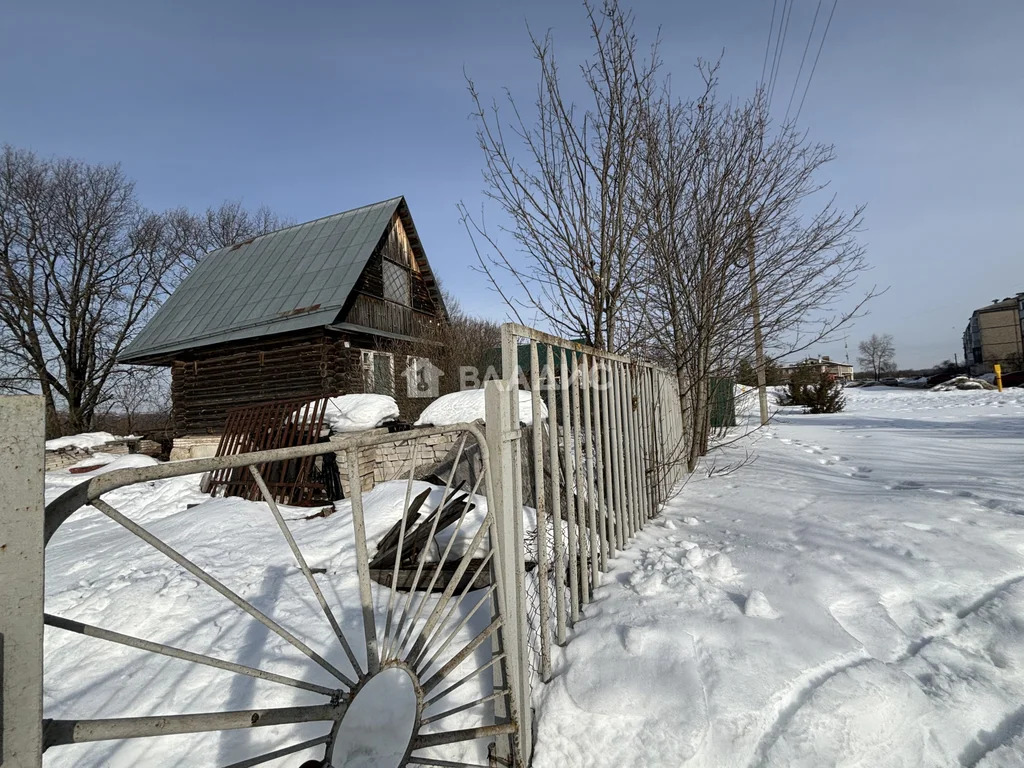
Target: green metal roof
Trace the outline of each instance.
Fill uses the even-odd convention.
[[[392,217],[404,202],[402,196],[273,232],[209,253],[178,287],[119,358],[123,362],[136,362],[182,350],[273,334],[329,325],[334,323]]]

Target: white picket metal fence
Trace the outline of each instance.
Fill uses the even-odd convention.
[[[487,437],[490,449],[493,496],[502,537],[498,549],[502,556],[501,572],[509,595],[509,612],[519,618],[505,638],[511,677],[519,686],[516,697],[523,708],[518,741],[525,763],[532,755],[532,729],[528,713],[534,681],[547,682],[551,676],[551,644],[563,645],[613,558],[655,514],[683,476],[686,445],[676,376],[654,364],[602,351],[511,323],[502,326],[502,380],[487,382]],[[518,390],[529,388],[532,420],[528,445],[524,445]],[[528,534],[524,506],[533,508]],[[533,490],[524,499],[524,474]]]

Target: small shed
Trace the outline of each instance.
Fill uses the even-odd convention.
[[[404,197],[398,197],[279,230],[208,253],[184,280],[119,358],[124,363],[170,367],[175,457],[212,455],[230,409],[264,401],[365,392],[394,395],[404,418],[412,420],[430,400],[420,397],[406,371],[422,369],[431,353],[430,330],[447,320],[446,309]]]

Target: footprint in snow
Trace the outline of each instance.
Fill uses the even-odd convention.
[[[991,510],[1016,515],[1024,515],[1024,509],[1016,505],[1012,502],[998,499],[988,499],[981,502],[981,506]]]
[[[917,684],[900,670],[873,659],[864,659],[851,662],[791,694],[791,702],[782,712],[764,741],[761,765],[782,766],[852,765],[889,766],[916,764],[900,761],[899,755],[925,755],[925,731],[919,723],[931,712],[933,706]],[[901,745],[900,751],[894,755],[893,744]]]
[[[875,596],[867,594],[845,596],[828,606],[828,611],[844,631],[861,644],[870,655],[885,662],[893,662],[904,651],[907,639],[886,608]]]
[[[924,484],[918,481],[908,480],[902,480],[886,487],[891,490],[911,490],[924,488]]]

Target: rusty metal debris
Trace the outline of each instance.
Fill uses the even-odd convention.
[[[281,400],[254,404],[229,411],[216,457],[228,456],[273,449],[315,444],[327,440],[324,419],[328,398],[322,397],[315,400]],[[320,456],[308,456],[261,464],[257,466],[276,502],[297,506],[315,506],[342,498],[340,477],[334,453],[327,453]],[[247,468],[219,469],[211,475],[209,489],[212,495],[238,496],[252,501],[261,498],[261,492]]]

